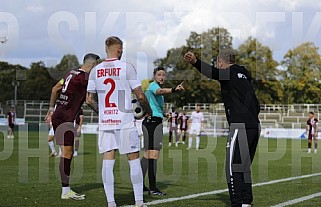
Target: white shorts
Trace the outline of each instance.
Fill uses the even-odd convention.
[[[99,132],[98,143],[99,153],[104,153],[108,151],[110,151],[114,149],[118,149],[120,154],[125,154],[137,152],[140,150],[140,140],[138,134],[136,126],[135,128],[120,129],[112,130],[100,130]]]
[[[201,128],[199,127],[195,128],[197,127],[191,127],[189,131],[190,136],[191,135],[195,135],[199,136],[201,131]]]
[[[138,134],[140,137],[143,133],[142,128],[142,124],[143,120],[136,120],[135,123],[138,133]]]
[[[48,136],[54,136],[54,130],[52,124],[49,130]]]

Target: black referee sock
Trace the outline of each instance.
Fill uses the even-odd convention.
[[[155,159],[148,159],[148,174],[149,178],[150,190],[154,191],[157,190],[156,185],[156,178],[157,164],[157,160]]]
[[[144,179],[148,168],[148,158],[147,160],[144,156],[141,160],[141,165],[143,176]]]

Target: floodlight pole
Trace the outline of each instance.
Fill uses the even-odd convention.
[[[14,105],[16,109],[17,101],[17,92],[19,84],[20,84],[19,81],[13,81],[12,84],[15,88],[14,95]]]

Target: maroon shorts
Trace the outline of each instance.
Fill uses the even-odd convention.
[[[308,135],[308,139],[312,139],[313,137],[312,133],[309,133]]]
[[[57,144],[59,145],[68,146],[73,146],[74,144],[74,138],[76,134],[76,131],[73,122],[64,122],[60,120],[57,120],[53,119],[52,122],[53,127]]]
[[[182,130],[187,131],[187,127],[182,128],[184,127],[180,127],[181,132],[182,131],[184,131]]]
[[[12,130],[14,127],[14,123],[9,123],[9,126]]]

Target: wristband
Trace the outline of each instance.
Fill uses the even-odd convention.
[[[176,91],[175,87],[174,86],[171,90],[172,93],[175,93]]]
[[[54,107],[49,107],[49,111],[52,112],[54,111]]]

